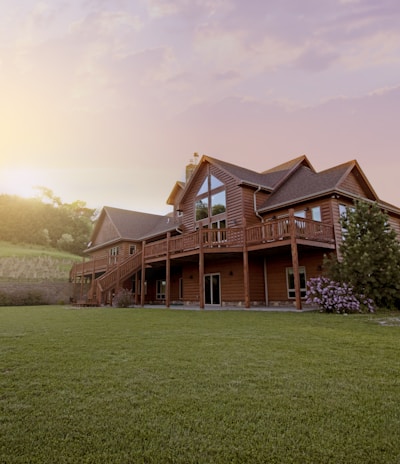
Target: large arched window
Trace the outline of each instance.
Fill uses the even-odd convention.
[[[195,219],[198,221],[218,215],[226,212],[226,193],[224,184],[213,175],[208,175],[205,179],[198,192],[195,201]]]

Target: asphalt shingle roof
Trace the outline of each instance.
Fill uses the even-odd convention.
[[[207,157],[212,163],[217,165],[238,179],[239,183],[246,183],[261,186],[269,190],[273,190],[274,186],[284,179],[296,162],[298,162],[299,158],[290,162],[284,164],[280,170],[279,167],[272,170],[265,171],[260,173],[243,167],[239,166],[207,156]]]
[[[264,204],[260,207],[260,211],[266,210],[275,207],[319,194],[330,191],[335,189],[342,178],[352,165],[352,161],[318,173],[307,167],[302,166],[290,176],[281,187],[271,194]]]
[[[107,214],[117,230],[121,238],[135,240],[141,240],[147,237],[156,235],[167,231],[172,230],[177,226],[173,224],[171,217],[158,215],[110,207],[105,206],[104,209],[105,214]]]

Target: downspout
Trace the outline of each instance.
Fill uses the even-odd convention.
[[[256,216],[259,218],[261,222],[264,222],[264,220],[262,216],[258,213],[257,209],[257,205],[256,196],[261,190],[261,186],[258,186],[257,190],[254,191],[253,196],[254,211]]]

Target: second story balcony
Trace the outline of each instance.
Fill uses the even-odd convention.
[[[138,267],[143,260],[147,263],[165,259],[201,253],[216,253],[220,252],[229,253],[240,252],[246,249],[250,251],[261,250],[290,244],[293,240],[298,244],[330,249],[335,249],[333,225],[307,219],[290,216],[247,227],[221,228],[203,228],[198,230],[164,238],[156,241],[142,242],[143,257],[141,253],[127,257],[119,256],[111,262],[107,256],[76,264],[71,272],[72,276],[92,275],[104,272],[121,265],[127,266],[128,261]]]

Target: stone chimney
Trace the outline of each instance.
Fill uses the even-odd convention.
[[[193,155],[193,157],[190,161],[188,165],[186,167],[186,182],[188,182],[194,171],[197,165],[199,156],[197,152],[196,151]]]

